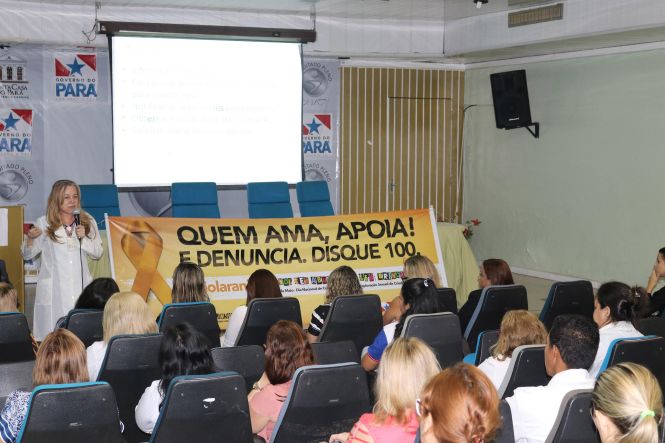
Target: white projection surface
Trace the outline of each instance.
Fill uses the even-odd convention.
[[[255,181],[284,181],[294,183],[302,179],[301,151],[302,73],[300,45],[295,43],[115,36],[111,41],[112,59],[114,174],[116,185],[125,187],[150,186],[165,186],[182,181],[211,181],[221,185],[242,185]]]

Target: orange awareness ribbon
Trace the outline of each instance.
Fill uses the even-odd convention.
[[[122,249],[137,271],[131,290],[141,295],[147,302],[148,294],[151,289],[161,303],[165,305],[171,302],[171,289],[156,269],[163,249],[163,240],[159,235],[147,222],[136,220],[131,222],[126,226],[127,231],[121,240]]]

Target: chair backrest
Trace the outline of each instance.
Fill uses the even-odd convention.
[[[69,312],[66,318],[64,327],[76,335],[87,348],[94,342],[103,340],[103,329],[102,325],[103,315],[103,311],[99,310],[83,309],[74,309]]]
[[[334,299],[321,331],[318,341],[323,342],[343,341],[348,340],[353,341],[357,351],[361,352],[364,347],[370,345],[381,330],[383,326],[381,310],[381,303],[379,295],[362,295],[340,296]]]
[[[0,405],[4,405],[7,396],[15,390],[20,389],[24,391],[30,391],[32,388],[32,371],[36,360],[28,360],[28,361],[9,363],[0,363]]]
[[[404,337],[416,337],[424,341],[434,352],[442,368],[447,367],[462,361],[463,357],[462,335],[461,335],[459,318],[454,314],[450,312],[442,312],[443,313],[409,315],[406,319],[401,334]]]
[[[308,181],[304,182],[300,182],[296,184],[296,191],[301,217],[322,216],[330,216],[335,215],[330,199],[328,184],[324,181]]]
[[[332,434],[349,431],[361,415],[370,410],[369,394],[365,372],[357,363],[343,363],[331,365],[309,366],[300,368],[295,372],[287,398],[281,410],[269,443],[303,443],[327,441]]]
[[[34,361],[35,357],[28,323],[25,315],[17,312],[11,312],[7,313],[0,313],[0,363],[10,363],[26,361]]]
[[[293,213],[290,200],[289,188],[287,182],[255,182],[247,184],[248,208],[250,218],[288,218],[293,217]]]
[[[519,387],[546,385],[550,379],[545,369],[544,356],[545,345],[524,345],[518,347],[513,351],[511,361],[502,384],[498,390],[499,396],[505,398],[512,396],[515,389]]]
[[[57,442],[80,443],[98,442],[105,443],[123,443],[120,421],[114,393],[112,388],[106,383],[93,383],[64,384],[60,385],[43,385],[34,389],[31,396],[25,420],[18,434],[17,442],[28,443],[48,443]]]
[[[641,319],[637,323],[636,328],[640,332],[645,335],[653,335],[661,337],[665,337],[665,318],[659,317],[650,317]]]
[[[574,390],[567,393],[562,401],[555,423],[546,440],[546,443],[601,443],[590,413],[592,390]]]
[[[253,443],[247,396],[244,380],[239,374],[231,372],[224,372],[208,375],[180,376],[173,379],[170,384],[160,410],[160,414],[149,443],[179,443],[188,441],[200,443],[216,443],[222,441],[245,443]]]
[[[212,182],[175,182],[171,186],[172,216],[178,218],[220,218],[220,212],[218,204],[217,189],[216,183]]]
[[[265,368],[265,360],[264,351],[262,347],[258,345],[249,345],[245,346],[221,347],[213,348],[211,351],[213,360],[218,371],[225,372],[232,371],[240,374],[244,379],[247,392],[251,390],[254,383],[258,381],[262,375]]]
[[[580,281],[560,282],[555,282],[551,287],[547,298],[540,315],[540,319],[548,331],[551,327],[552,323],[557,316],[565,314],[579,314],[591,318],[593,314],[594,306],[594,298],[592,285],[589,281],[579,280]]]
[[[639,364],[649,369],[659,382],[661,390],[665,389],[665,357],[665,338],[656,336],[644,336],[646,337],[626,338],[613,340],[609,346],[608,351],[599,371],[599,375],[607,368],[622,362],[631,362]]]
[[[208,302],[192,302],[190,303],[180,303],[168,304],[164,306],[158,322],[160,332],[164,332],[168,328],[183,323],[188,323],[205,336],[208,340],[211,348],[216,347],[220,345],[220,331],[217,320],[217,316],[215,308],[213,304]]]
[[[494,443],[515,443],[514,430],[511,410],[509,404],[505,400],[501,400],[499,406],[499,410],[502,420],[502,425],[495,436],[494,440],[491,441]]]
[[[106,353],[99,372],[98,380],[108,382],[113,388],[116,398],[121,419],[125,425],[124,437],[130,442],[147,441],[149,437],[138,428],[135,422],[134,413],[135,407],[144,391],[153,381],[161,378],[162,373],[158,362],[158,358],[162,335],[157,333],[147,335],[128,335],[112,337],[108,344]]]
[[[116,185],[112,184],[91,184],[89,185],[80,185],[81,197],[81,202],[83,209],[91,215],[96,221],[100,230],[106,229],[104,213],[110,216],[121,216],[119,205],[118,190]]]
[[[437,295],[439,299],[440,307],[439,312],[451,312],[458,315],[458,309],[457,305],[456,292],[454,288],[437,288]]]
[[[464,335],[471,347],[476,341],[479,333],[486,330],[499,329],[502,319],[506,312],[517,309],[528,309],[527,293],[525,287],[521,285],[506,285],[502,286],[491,286],[483,289],[479,300],[475,310],[466,328]]]
[[[272,325],[281,320],[286,320],[293,321],[302,327],[302,320],[299,301],[295,298],[291,297],[283,297],[281,298],[258,298],[250,301],[246,314],[235,344],[236,346],[247,345],[261,345],[265,344],[267,333]]]
[[[319,365],[343,363],[347,362],[360,363],[359,353],[356,348],[354,343],[349,340],[344,341],[330,342],[316,342],[311,344],[315,362]]]
[[[499,334],[499,330],[487,330],[489,331],[484,331],[479,334],[478,337],[476,349],[476,358],[474,364],[477,366],[491,356],[491,349],[498,341]]]

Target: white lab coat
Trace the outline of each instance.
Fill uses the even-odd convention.
[[[24,259],[32,259],[41,254],[41,265],[37,281],[35,305],[34,310],[33,335],[37,341],[42,341],[48,333],[52,331],[57,320],[66,315],[74,307],[75,303],[83,289],[92,280],[87,263],[88,256],[94,259],[100,259],[103,253],[102,241],[95,220],[91,218],[91,227],[89,235],[83,238],[80,244],[80,256],[79,252],[79,241],[74,234],[68,238],[63,226],[56,230],[58,241],[54,242],[48,237],[46,232],[48,224],[45,217],[41,217],[35,222],[35,226],[42,230],[42,234],[34,240],[31,247],[27,247],[27,239],[23,244],[22,251]]]

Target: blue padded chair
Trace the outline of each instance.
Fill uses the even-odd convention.
[[[94,217],[98,224],[100,230],[106,229],[104,214],[111,216],[121,216],[120,212],[117,186],[113,184],[91,184],[89,185],[80,185],[81,195],[81,203],[84,210]]]
[[[343,363],[339,364],[307,366],[297,369],[293,376],[288,395],[282,407],[269,443],[304,443],[326,441],[333,434],[349,431],[361,415],[371,409],[366,375],[361,366],[355,363]]]
[[[217,316],[215,308],[213,304],[209,302],[190,302],[188,303],[175,303],[165,305],[158,320],[158,324],[160,332],[164,332],[167,328],[175,326],[182,323],[188,323],[206,337],[211,348],[220,346],[220,331],[217,320]]]
[[[293,217],[293,213],[290,201],[289,188],[287,182],[256,182],[247,184],[247,191],[249,210],[249,216],[251,219],[264,218],[288,218]]]
[[[15,312],[0,313],[0,363],[14,363],[28,361],[34,361],[35,357],[27,319],[24,314]]]
[[[224,441],[242,443],[252,443],[253,439],[245,383],[242,376],[234,372],[222,372],[208,375],[195,375],[175,377],[171,382],[165,395],[150,443],[179,443],[185,441],[201,443],[210,443]]]
[[[519,387],[545,385],[549,382],[550,378],[546,371],[545,364],[545,345],[522,345],[513,350],[511,360],[508,369],[501,385],[497,390],[500,397],[504,399],[513,395],[515,389]]]
[[[505,313],[511,310],[523,309],[528,310],[528,306],[527,293],[525,287],[521,285],[502,285],[498,286],[490,286],[483,289],[479,300],[475,310],[463,334],[470,346],[476,343],[478,335],[483,331],[490,330],[499,329],[502,320]]]
[[[478,336],[476,347],[474,353],[466,355],[463,360],[465,363],[477,366],[486,359],[491,356],[491,348],[497,343],[500,330],[489,330],[481,332]]]
[[[104,443],[119,443],[124,442],[121,433],[121,426],[114,391],[108,383],[98,382],[82,383],[37,386],[32,392],[25,420],[22,425],[17,438],[17,442],[30,443],[64,442],[73,443],[99,442]]]
[[[171,188],[172,212],[173,217],[180,218],[220,218],[220,212],[218,204],[217,187],[215,183],[211,182],[182,182],[178,183],[172,183]]]
[[[620,338],[613,341],[608,347],[608,351],[598,374],[599,376],[607,368],[622,362],[630,362],[639,364],[649,369],[659,382],[661,389],[665,389],[665,360],[663,356],[665,352],[665,338],[656,336],[643,336],[645,337],[627,338]]]
[[[72,332],[82,341],[86,348],[95,342],[103,340],[103,329],[102,325],[103,317],[103,311],[90,309],[74,309],[70,310],[66,318],[64,327]]]
[[[561,403],[557,417],[553,427],[545,441],[547,443],[600,443],[600,439],[590,413],[591,402],[592,394],[592,390],[574,390],[567,393]]]
[[[296,190],[300,212],[302,217],[321,216],[330,216],[335,215],[330,199],[328,184],[324,181],[307,181],[296,183]]]
[[[550,288],[546,302],[540,314],[540,319],[549,331],[554,320],[558,315],[569,314],[579,314],[592,319],[594,307],[594,298],[592,285],[589,281],[579,280],[580,281],[560,282],[555,282]]]

